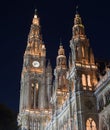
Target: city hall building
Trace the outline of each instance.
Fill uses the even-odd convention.
[[[20,99],[18,119],[18,125],[20,130],[110,130],[110,66],[106,65],[105,69],[106,73],[102,76],[98,73],[98,66],[95,61],[93,52],[88,39],[85,33],[84,24],[83,26],[82,20],[78,12],[76,12],[72,29],[72,36],[70,40],[70,45],[71,50],[68,60],[65,54],[65,50],[62,44],[63,43],[59,43],[58,56],[57,54],[56,59],[56,66],[53,73],[50,61],[46,62],[46,48],[42,38],[40,27],[40,23],[38,15],[35,13],[30,30],[28,37],[27,46],[24,55],[22,72],[21,77]]]

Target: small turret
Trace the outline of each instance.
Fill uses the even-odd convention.
[[[66,64],[66,60],[65,51],[62,45],[62,44],[61,42],[59,48],[58,52],[57,61],[56,60],[57,64],[57,69],[62,69],[60,68],[65,69],[66,69],[67,65]]]
[[[58,62],[55,64],[57,64],[54,72],[55,76],[55,87],[56,93],[55,91],[56,95],[56,100],[57,98],[56,103],[58,109],[62,104],[63,104],[66,99],[66,95],[68,91],[67,86],[66,74],[67,70],[67,66],[66,62],[67,62],[66,60],[65,51],[62,44],[61,42],[58,50],[58,54],[56,62]]]
[[[84,26],[82,23],[82,20],[77,10],[77,7],[76,9],[76,14],[74,20],[73,33],[73,38],[85,37],[85,33]]]

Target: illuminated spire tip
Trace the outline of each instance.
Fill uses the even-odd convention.
[[[62,39],[60,37],[60,46],[62,46]]]
[[[35,9],[35,15],[37,15],[37,9]]]
[[[78,4],[76,7],[76,14],[78,14]]]
[[[37,9],[35,9],[34,19],[35,18],[37,18]]]

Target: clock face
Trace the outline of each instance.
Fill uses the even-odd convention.
[[[39,67],[40,65],[41,64],[37,61],[33,61],[32,65],[35,67]]]

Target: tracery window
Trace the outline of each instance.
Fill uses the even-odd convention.
[[[86,122],[86,130],[97,130],[95,121],[91,118],[88,118]]]

